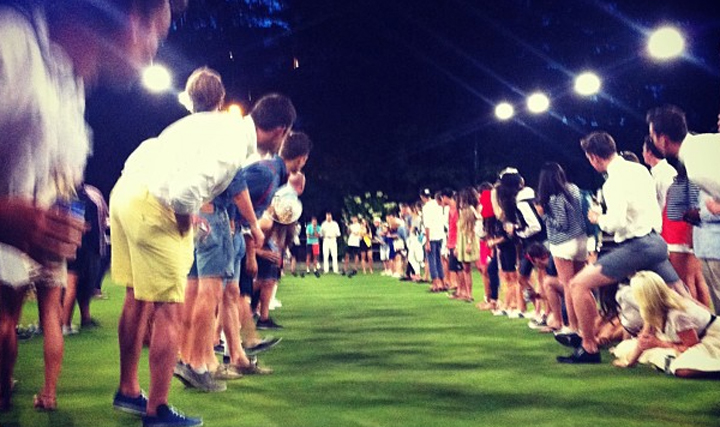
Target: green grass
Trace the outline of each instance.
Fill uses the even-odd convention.
[[[170,402],[189,415],[202,415],[207,426],[513,426],[716,426],[720,424],[720,387],[716,381],[692,381],[670,378],[644,366],[624,371],[611,366],[606,351],[601,366],[558,366],[554,356],[567,352],[550,337],[529,330],[525,321],[494,317],[475,309],[473,304],[449,300],[442,294],[427,294],[426,287],[383,277],[359,275],[353,278],[331,276],[282,279],[278,296],[285,306],[272,314],[284,327],[282,344],[262,357],[260,363],[275,369],[274,375],[230,381],[226,393],[206,394],[186,389],[174,379]],[[104,327],[68,337],[58,396],[59,410],[54,413],[36,413],[31,407],[31,398],[42,383],[42,341],[39,336],[21,344],[16,374],[21,383],[14,397],[14,411],[0,415],[0,426],[139,426],[139,419],[112,410],[111,401],[118,379],[117,321],[122,302],[123,288],[105,283],[111,299],[94,301],[91,309]],[[141,362],[141,384],[148,389],[147,353]],[[23,324],[36,318],[34,303],[26,304]],[[480,299],[481,287],[476,286],[476,298]]]

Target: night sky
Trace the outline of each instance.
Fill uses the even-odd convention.
[[[579,138],[594,130],[606,130],[614,136],[620,148],[638,152],[647,129],[644,120],[647,109],[671,102],[686,110],[691,131],[715,131],[720,104],[720,12],[715,1],[666,1],[502,0],[372,1],[288,0],[280,3],[286,8],[269,17],[267,26],[247,24],[227,13],[233,2],[193,0],[185,20],[179,20],[156,60],[171,67],[178,89],[193,69],[206,64],[221,72],[228,90],[228,101],[242,104],[245,111],[262,94],[276,90],[291,96],[300,114],[296,128],[308,133],[316,145],[306,168],[307,189],[303,199],[307,212],[318,214],[327,209],[339,210],[344,195],[382,190],[398,201],[414,200],[420,188],[460,187],[491,178],[506,165],[517,166],[531,185],[536,181],[539,168],[549,159],[562,163],[572,180],[589,189],[601,183],[579,150]],[[120,172],[124,160],[140,142],[186,114],[174,94],[152,95],[139,86],[125,92],[95,89],[88,100],[88,119],[95,132],[95,153],[88,163],[87,179],[108,194]],[[645,50],[647,33],[662,24],[673,24],[686,35],[686,56],[664,64],[650,59]],[[591,98],[578,97],[572,90],[574,76],[585,69],[594,71],[604,80],[601,94]],[[536,117],[525,111],[524,98],[534,90],[543,90],[551,99],[550,111]],[[494,105],[504,99],[515,105],[516,118],[503,123],[494,118]],[[191,21],[188,16],[208,16],[212,19]]]

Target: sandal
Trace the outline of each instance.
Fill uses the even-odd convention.
[[[57,408],[56,397],[42,394],[36,394],[33,398],[33,406],[36,410],[41,411],[55,411]]]

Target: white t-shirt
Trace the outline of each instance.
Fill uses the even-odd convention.
[[[340,235],[340,231],[338,223],[334,221],[329,221],[325,220],[321,225],[320,230],[320,235],[325,239],[337,239]]]
[[[430,241],[441,241],[445,236],[445,228],[446,224],[445,220],[445,216],[441,206],[433,199],[431,199],[422,206],[422,215],[424,227],[428,229],[429,235],[425,237]]]
[[[360,247],[360,242],[362,229],[362,225],[359,223],[351,223],[349,226],[349,230],[350,234],[348,237],[348,246],[356,247]]]

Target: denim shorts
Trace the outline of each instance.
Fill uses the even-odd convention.
[[[655,272],[668,284],[680,281],[679,277],[669,261],[667,244],[657,233],[652,232],[644,236],[623,241],[606,254],[600,253],[596,264],[601,266],[601,274],[621,282],[639,271],[646,270]]]
[[[198,240],[195,245],[194,258],[193,264],[188,275],[190,277],[216,277],[229,278],[233,277],[235,252],[231,233],[227,211],[223,209],[217,209],[211,213],[201,212],[199,215],[207,221],[210,228],[209,233]]]

